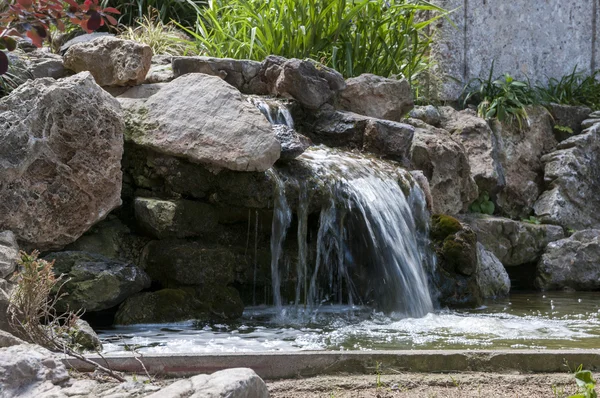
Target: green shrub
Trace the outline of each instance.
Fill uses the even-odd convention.
[[[537,104],[537,95],[535,91],[528,82],[515,80],[512,76],[507,73],[500,77],[493,79],[494,69],[493,62],[487,80],[479,78],[472,79],[465,87],[461,96],[464,107],[473,104],[477,106],[477,111],[479,116],[485,119],[494,119],[510,124],[517,123],[520,130],[528,117],[525,106]]]
[[[490,199],[488,192],[483,191],[480,195],[470,206],[469,211],[473,213],[478,213],[490,215],[493,215],[495,211],[495,205]]]
[[[575,67],[571,74],[564,76],[560,79],[550,78],[546,87],[540,86],[537,87],[541,101],[545,103],[554,103],[580,106],[578,105],[588,106],[596,110],[600,108],[600,70],[596,71],[588,76],[582,72],[577,72],[577,67]]]
[[[435,21],[448,15],[446,11],[423,0],[320,0],[213,0],[199,15],[194,29],[186,29],[197,41],[199,52],[210,56],[243,59],[262,60],[269,55],[278,55],[290,58],[311,58],[336,69],[348,78],[366,72],[388,77],[401,74],[412,82],[430,66],[428,56],[432,37],[427,28]]]

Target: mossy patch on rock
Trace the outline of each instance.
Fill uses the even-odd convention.
[[[431,230],[431,238],[438,241],[443,241],[447,237],[451,235],[455,234],[460,231],[463,227],[459,220],[453,217],[446,215],[441,214],[437,214],[432,216]]]

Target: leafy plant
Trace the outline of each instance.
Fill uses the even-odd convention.
[[[110,14],[119,14],[118,10],[110,7],[106,8],[100,7],[97,0],[85,0],[83,4],[79,4],[76,0],[10,0],[7,5],[0,13],[0,50],[15,51],[17,44],[15,37],[27,37],[34,45],[41,47],[44,41],[50,39],[49,28],[52,24],[60,31],[65,31],[65,22],[68,21],[79,26],[88,32],[94,31],[105,25],[105,21],[110,24],[115,25],[118,21]],[[9,64],[8,56],[4,51],[0,51],[0,75],[7,73]]]
[[[582,72],[577,72],[577,65],[571,73],[559,79],[549,78],[546,87],[539,86],[536,88],[539,93],[541,101],[545,103],[554,103],[570,105],[579,105],[588,106],[594,109],[600,109],[600,70],[588,75]]]
[[[165,23],[160,19],[158,10],[154,9],[150,9],[147,15],[144,16],[142,20],[137,21],[137,27],[127,27],[119,34],[122,38],[139,42],[147,45],[151,47],[154,54],[170,55],[174,56],[187,54],[193,48],[193,43],[191,43],[184,33],[177,29],[173,23]]]
[[[509,73],[505,74],[501,77],[493,79],[494,69],[494,64],[493,62],[487,79],[476,78],[471,80],[465,87],[461,96],[463,104],[466,108],[469,104],[475,104],[477,107],[477,112],[480,117],[487,119],[494,119],[511,124],[516,123],[521,130],[528,117],[525,106],[537,104],[537,95],[535,91],[528,82],[521,81],[514,79]]]
[[[491,215],[495,212],[495,207],[494,203],[490,200],[489,193],[484,190],[477,199],[470,205],[469,210],[470,212]]]
[[[124,25],[133,26],[138,22],[144,19],[146,11],[150,8],[157,10],[158,14],[158,18],[162,23],[166,24],[174,20],[185,26],[193,26],[196,20],[197,15],[207,4],[208,0],[130,0],[126,1],[118,0],[101,0],[102,7],[118,7],[122,14],[119,19],[119,23]]]
[[[536,225],[540,225],[541,223],[541,222],[538,218],[534,216],[530,216],[530,217],[526,219],[524,218],[523,217],[522,222],[524,222]]]
[[[583,370],[583,366],[581,364],[575,373],[575,377],[578,388],[578,393],[570,396],[569,398],[597,398],[597,394],[595,388],[596,382],[590,370]]]
[[[569,134],[573,134],[574,132],[572,128],[568,126],[556,125],[555,124],[554,129],[556,131]]]
[[[210,56],[260,60],[271,54],[300,59],[311,58],[336,69],[348,78],[367,72],[387,77],[394,76],[404,76],[411,81],[416,81],[421,73],[428,69],[430,62],[428,58],[432,37],[427,28],[438,19],[448,16],[446,11],[423,0],[322,0],[211,0],[206,9],[199,13],[194,29],[185,30],[196,39],[199,52]]]

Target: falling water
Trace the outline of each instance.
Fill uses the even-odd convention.
[[[282,307],[281,283],[283,244],[292,221],[292,209],[285,195],[297,193],[297,205],[293,206],[297,219],[298,258],[296,262],[296,284],[294,304],[315,308],[323,303],[347,304],[364,303],[411,317],[421,317],[434,309],[427,282],[426,266],[430,260],[425,237],[427,218],[423,193],[406,171],[391,163],[356,154],[319,147],[310,149],[289,164],[268,170],[276,185],[271,241],[271,262],[273,301],[276,307]],[[256,105],[272,124],[293,128],[293,120],[287,108],[275,100],[252,98],[249,100]],[[309,210],[315,199],[319,195],[320,212],[316,246],[316,258],[309,260],[307,239]]]

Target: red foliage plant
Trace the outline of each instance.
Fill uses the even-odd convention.
[[[117,22],[111,14],[121,14],[118,10],[112,7],[102,8],[98,5],[98,0],[86,0],[80,5],[77,0],[11,0],[4,10],[0,14],[0,50],[14,51],[18,45],[14,37],[27,37],[36,47],[41,47],[44,40],[49,39],[48,30],[51,24],[55,25],[59,31],[65,31],[65,21],[81,26],[88,33],[98,29],[106,23],[116,26]],[[9,62],[5,51],[0,51],[0,76],[8,71]]]

